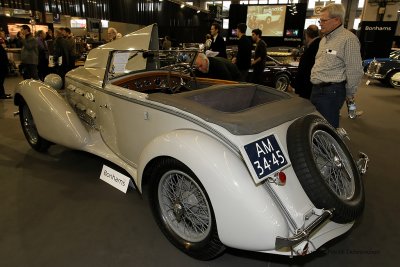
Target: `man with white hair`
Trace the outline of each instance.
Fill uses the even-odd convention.
[[[322,26],[320,31],[323,36],[320,42],[314,65],[311,71],[311,81],[313,85],[310,99],[317,109],[333,127],[339,128],[339,112],[345,100],[353,100],[359,83],[363,75],[363,71],[360,50],[360,43],[355,35],[343,27],[345,11],[343,4],[331,4],[321,9],[319,24]]]
[[[240,73],[236,65],[232,63],[232,62],[225,58],[217,57],[208,57],[203,53],[199,53],[195,61],[195,64],[198,71],[195,76],[217,79],[235,81],[239,81],[240,77]]]
[[[107,32],[108,34],[108,40],[109,42],[113,41],[117,39],[117,35],[118,33],[116,29],[111,27],[109,27]]]

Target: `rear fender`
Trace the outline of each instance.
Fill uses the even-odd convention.
[[[275,249],[275,236],[287,236],[289,229],[286,221],[272,199],[261,185],[255,185],[245,164],[240,157],[214,138],[206,134],[191,130],[177,130],[158,137],[148,144],[141,155],[138,166],[138,186],[142,187],[142,179],[147,164],[152,160],[162,156],[172,157],[180,161],[190,168],[197,176],[206,190],[211,201],[215,215],[220,239],[226,246],[257,251]]]
[[[73,109],[57,91],[51,87],[37,80],[25,80],[20,83],[16,87],[14,104],[19,106],[24,101],[26,102],[32,114],[39,135],[49,141],[75,149],[81,149],[88,143],[90,139],[88,131],[87,131]]]

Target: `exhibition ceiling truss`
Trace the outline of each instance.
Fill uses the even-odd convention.
[[[110,15],[109,9],[110,7],[110,0],[35,0],[0,0],[0,4],[1,8],[13,10],[21,10],[38,11],[42,13],[50,13],[62,15],[67,15],[81,17],[86,17],[102,19],[109,19]]]

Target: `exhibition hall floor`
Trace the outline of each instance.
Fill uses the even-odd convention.
[[[0,266],[7,267],[97,266],[235,266],[397,266],[400,242],[400,159],[400,90],[381,86],[379,82],[373,82],[367,87],[364,79],[357,97],[358,108],[364,110],[364,115],[354,120],[347,118],[347,111],[342,110],[341,126],[347,130],[351,139],[351,148],[354,154],[359,150],[367,153],[371,160],[365,180],[366,204],[363,216],[348,234],[332,241],[316,252],[308,256],[291,258],[273,255],[229,249],[220,257],[208,262],[197,261],[182,253],[167,241],[153,219],[147,200],[136,191],[129,189],[126,195],[99,179],[103,164],[114,166],[105,160],[83,152],[71,150],[57,145],[50,148],[48,154],[41,154],[31,149],[25,139],[19,124],[19,118],[12,115],[17,109],[11,100],[0,100]],[[7,93],[12,93],[20,77],[6,78],[5,86]]]

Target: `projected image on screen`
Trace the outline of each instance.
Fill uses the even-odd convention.
[[[257,6],[248,6],[247,17],[246,23],[248,27],[245,35],[250,35],[253,29],[258,29],[262,30],[262,36],[272,36],[279,37],[283,36],[284,23],[285,19],[286,9],[286,5],[261,5]]]

